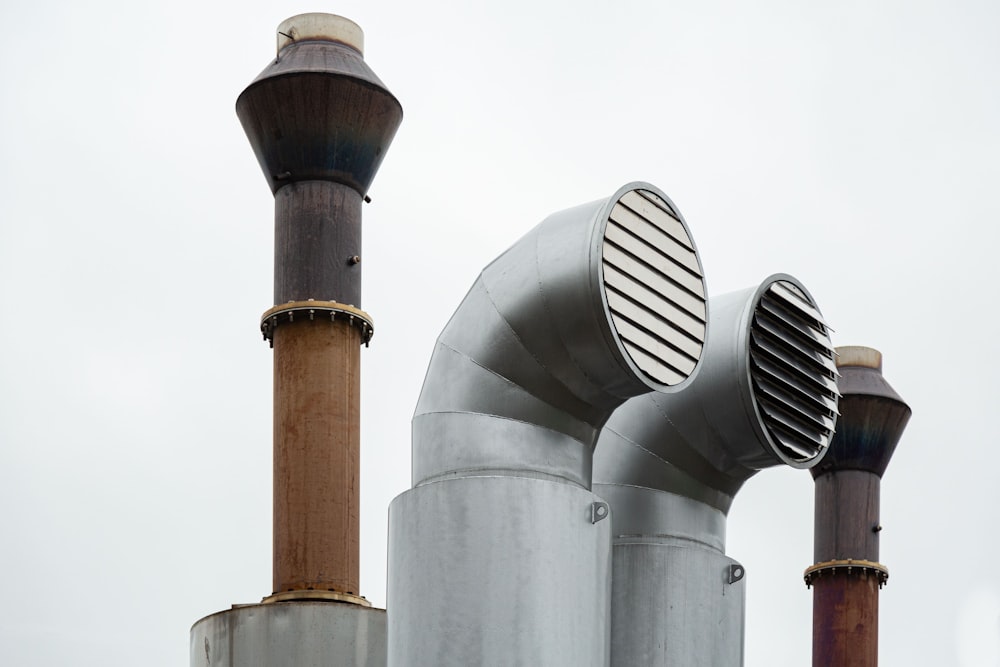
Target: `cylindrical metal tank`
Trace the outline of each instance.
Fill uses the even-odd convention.
[[[590,491],[593,449],[601,427],[613,410],[629,397],[650,391],[679,392],[697,372],[706,330],[705,290],[700,261],[685,223],[667,196],[648,183],[630,183],[609,198],[552,215],[486,267],[438,339],[413,419],[413,488],[392,501],[389,518],[388,657],[390,666],[545,665],[549,667],[602,667],[608,664],[611,525],[607,504]]]
[[[879,591],[888,579],[888,570],[879,560],[881,478],[910,418],[911,410],[882,376],[882,354],[875,349],[859,346],[837,347],[841,406],[836,433],[827,456],[812,472],[815,482],[814,564],[805,571],[805,583],[813,588],[813,666],[856,665],[860,667],[875,667],[878,663],[878,613]]]
[[[386,663],[385,644],[386,611],[353,605],[316,601],[298,601],[243,605],[203,618],[192,627],[190,635],[190,667],[384,667]]]
[[[522,477],[460,477],[424,484],[398,497],[390,506],[388,571],[389,665],[535,665],[575,667],[606,664],[609,649],[607,615],[610,591],[611,522],[607,520],[607,506],[592,493],[575,485]]]

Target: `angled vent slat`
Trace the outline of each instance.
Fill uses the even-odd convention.
[[[685,229],[678,216],[670,210],[668,205],[654,194],[644,191],[633,191],[626,194],[620,199],[619,204],[626,207],[659,228],[688,249],[694,252],[694,247]]]
[[[664,294],[655,292],[644,284],[633,280],[610,265],[605,265],[605,283],[607,288],[619,294],[652,316],[654,321],[653,328],[661,326],[667,329],[683,332],[699,345],[704,340],[706,332],[706,324],[672,302]]]
[[[775,299],[761,298],[760,304],[761,308],[774,318],[786,326],[794,333],[803,339],[803,343],[816,349],[825,350],[827,346],[828,337],[825,330],[818,329],[809,321],[799,316],[793,311],[783,306]]]
[[[698,293],[657,271],[609,243],[605,243],[604,252],[604,266],[606,274],[609,267],[613,267],[620,273],[643,285],[666,300],[678,306],[703,323],[707,321],[707,316],[704,293]]]
[[[702,342],[705,338],[705,325],[688,316],[682,311],[675,308],[668,308],[666,302],[661,299],[642,300],[642,293],[637,300],[635,292],[630,292],[608,282],[607,286],[608,306],[618,314],[632,321],[632,323],[676,346],[696,359],[701,355]],[[677,333],[684,334],[678,337]]]
[[[666,341],[633,324],[624,318],[617,318],[616,327],[620,336],[625,340],[648,351],[653,353],[665,363],[679,372],[690,374],[693,370],[700,355],[701,350],[700,345],[693,354],[678,349]]]
[[[639,240],[623,228],[615,224],[609,224],[606,229],[605,241],[609,241],[626,253],[650,266],[672,280],[677,282],[693,293],[698,294],[702,280],[701,276],[694,273],[688,268],[685,262],[679,257],[665,255]]]
[[[651,354],[646,350],[638,346],[626,342],[625,345],[628,352],[637,366],[652,377],[658,378],[663,383],[669,385],[677,384],[687,378],[688,374],[679,372],[675,369],[663,364],[662,360]]]
[[[630,209],[619,204],[615,206],[611,213],[610,221],[644,243],[653,247],[676,262],[680,263],[689,271],[695,274],[700,274],[700,268],[694,251],[685,246],[653,224],[648,220],[641,217]]]
[[[792,307],[798,309],[805,315],[813,320],[824,329],[829,328],[818,309],[813,304],[809,303],[805,296],[791,284],[776,283],[770,293],[783,301]]]
[[[800,400],[809,401],[819,409],[828,411],[833,414],[838,414],[837,394],[829,390],[809,384],[808,378],[801,378],[774,363],[764,354],[754,351],[751,355],[752,362],[757,370],[774,382],[783,385],[789,392],[793,392]]]
[[[803,362],[834,377],[838,375],[831,348],[829,356],[811,346],[802,345],[795,335],[786,328],[766,318],[758,315],[755,319],[756,333],[759,333],[761,338],[768,338],[776,345],[783,348]]]
[[[776,345],[767,338],[752,332],[752,354],[756,354],[769,360],[801,380],[812,385],[832,396],[839,397],[836,380],[824,372],[815,372],[815,367],[789,355],[780,345]]]
[[[835,421],[832,414],[824,408],[819,408],[799,400],[797,394],[786,391],[780,386],[770,382],[761,376],[756,383],[760,390],[765,394],[776,404],[780,405],[784,411],[800,421],[813,426],[822,431],[833,431]]]
[[[767,411],[766,421],[779,426],[788,433],[797,435],[801,440],[800,445],[811,445],[817,453],[824,445],[827,435],[833,432],[818,428],[814,428],[810,425],[804,424],[786,410],[783,404],[774,403],[768,400],[762,400],[762,403],[772,408]]]

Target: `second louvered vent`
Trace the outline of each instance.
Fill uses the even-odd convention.
[[[756,401],[771,439],[784,455],[796,462],[805,462],[820,456],[831,441],[836,423],[839,396],[834,351],[829,335],[829,330],[816,306],[804,291],[788,280],[773,282],[761,296],[754,313],[750,341],[751,377]]]

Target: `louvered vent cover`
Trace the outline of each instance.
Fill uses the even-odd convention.
[[[751,375],[755,397],[771,439],[784,455],[797,462],[805,462],[819,456],[830,443],[836,423],[839,394],[836,379],[835,353],[831,343],[827,326],[818,310],[804,291],[789,281],[780,280],[771,284],[761,296],[754,313],[750,339]]]
[[[654,381],[669,386],[679,384],[693,372],[701,355],[706,335],[706,295],[700,262],[686,228],[676,211],[662,198],[647,190],[632,190],[621,197],[612,210],[606,228],[603,246],[603,270],[605,291],[613,324],[627,352],[636,366]]]

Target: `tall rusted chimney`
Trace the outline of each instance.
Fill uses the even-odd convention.
[[[402,118],[401,106],[363,61],[361,29],[345,18],[323,14],[306,14],[286,20],[278,28],[278,56],[238,98],[236,110],[275,198],[274,304],[262,317],[261,329],[274,348],[274,534],[273,593],[280,599],[314,595],[303,591],[323,591],[345,596],[359,596],[359,492],[360,346],[372,336],[372,320],[361,308],[361,203]]]
[[[238,98],[235,109],[275,198],[274,305],[263,314],[260,330],[273,347],[274,378],[273,585],[263,604],[241,607],[201,620],[192,630],[192,665],[311,664],[375,665],[385,663],[385,614],[371,609],[359,592],[360,346],[369,342],[373,332],[372,318],[361,309],[361,209],[369,187],[402,118],[402,107],[363,60],[363,31],[349,19],[327,14],[305,14],[289,18],[278,26],[277,56]]]
[[[878,592],[888,579],[888,569],[879,562],[880,516],[880,481],[912,412],[882,376],[882,354],[873,348],[850,346],[837,348],[840,392],[840,415],[833,440],[825,458],[812,471],[815,482],[814,564],[805,571],[805,583],[813,588],[813,667],[847,666],[874,667],[878,662]]]

